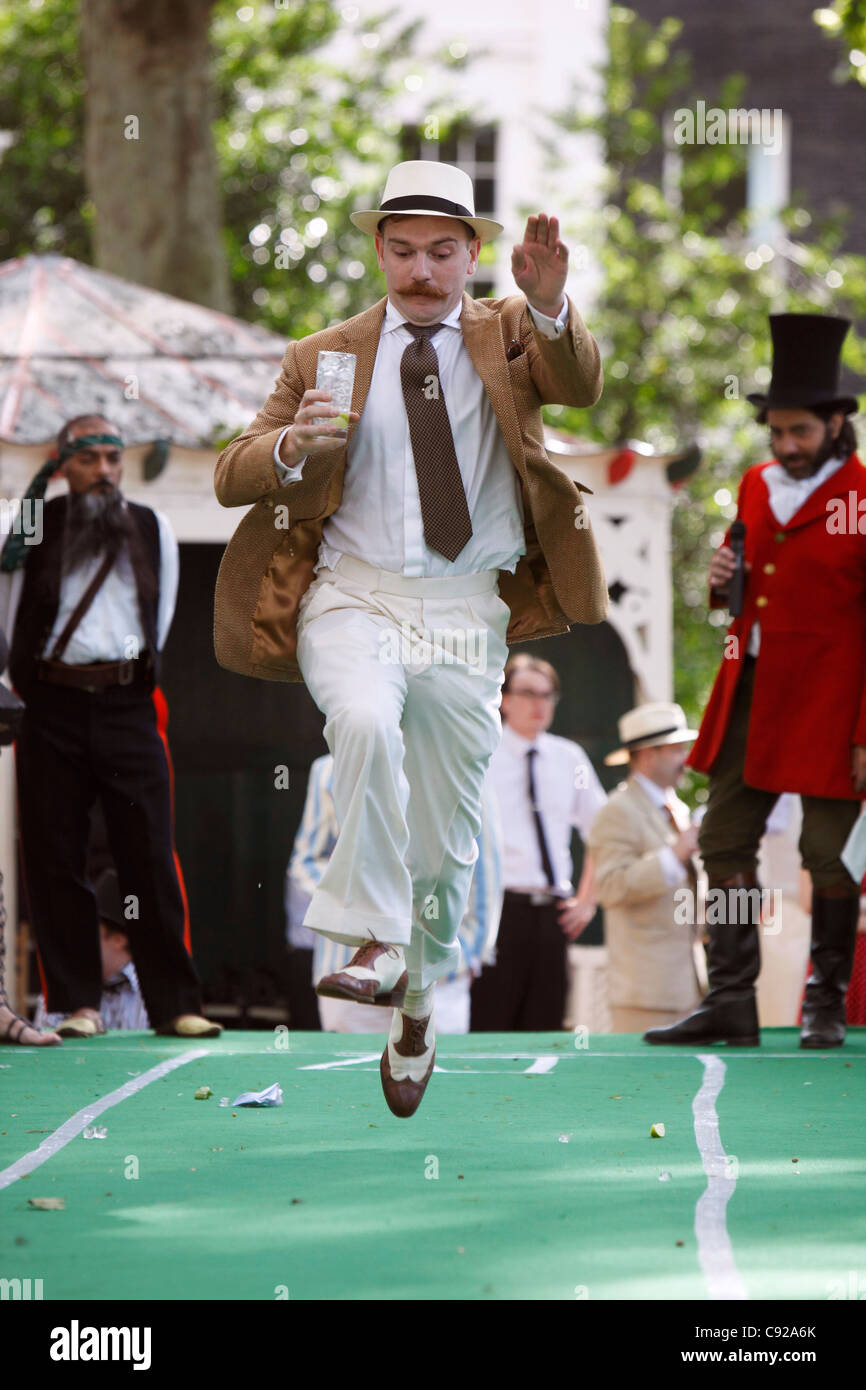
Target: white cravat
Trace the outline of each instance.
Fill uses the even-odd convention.
[[[388,301],[372,377],[362,416],[349,442],[340,508],[324,521],[317,563],[333,570],[341,554],[350,554],[379,568],[412,577],[437,577],[500,569],[513,572],[525,548],[523,508],[519,476],[513,466],[487,394],[465,346],[460,325],[462,301],[442,321],[442,326],[431,338],[440,364],[439,375],[474,533],[453,563],[425,543],[416,475],[400,377],[400,360],[413,337],[404,326],[407,320]],[[551,339],[564,332],[569,310],[567,297],[556,320],[528,308],[540,331]],[[285,427],[274,446],[275,468],[284,485],[301,478],[305,458],[291,469],[278,458]]]
[[[499,808],[503,837],[503,886],[514,889],[550,892],[543,866],[528,790],[527,752],[533,745],[538,749],[533,773],[537,802],[559,895],[569,896],[572,892],[571,828],[576,828],[585,842],[596,815],[608,799],[584,750],[577,743],[542,731],[534,740],[525,739],[505,722],[500,743],[492,756],[487,775]]]
[[[772,464],[763,470],[762,477],[767,486],[771,511],[780,525],[787,525],[812,494],[830,477],[842,467],[846,460],[841,458],[829,458],[813,475],[803,478],[794,478],[780,463]],[[760,624],[755,620],[750,635],[748,654],[757,657],[760,647]]]

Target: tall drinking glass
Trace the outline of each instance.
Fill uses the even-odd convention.
[[[332,397],[330,404],[336,406],[340,413],[336,416],[321,417],[315,420],[316,424],[336,424],[341,426],[340,434],[345,434],[348,429],[356,364],[357,359],[355,354],[335,351],[319,351],[317,362],[316,389],[330,392]]]

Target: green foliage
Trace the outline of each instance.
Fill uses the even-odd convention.
[[[598,115],[577,91],[574,108],[557,116],[556,126],[601,137],[606,155],[601,207],[584,217],[581,235],[598,271],[600,289],[591,324],[602,348],[606,379],[602,398],[591,414],[554,407],[548,417],[557,425],[611,443],[638,437],[665,454],[698,442],[704,454],[701,469],[675,494],[673,518],[675,689],[691,721],[701,716],[720,658],[726,614],[707,610],[707,563],[734,514],[738,480],[747,466],[769,456],[768,442],[744,396],[769,380],[769,311],[820,311],[860,316],[866,312],[866,258],[840,253],[844,227],[839,221],[816,228],[806,210],[794,206],[784,216],[785,232],[775,245],[755,249],[742,203],[745,145],[665,145],[666,120],[698,98],[726,110],[737,105],[742,82],[732,76],[716,94],[694,91],[688,56],[671,48],[681,26],[671,19],[654,28],[620,6],[611,9],[608,61],[603,69],[604,102]],[[851,340],[845,359],[855,371],[866,368],[864,345]],[[669,166],[672,156],[682,164],[675,178]],[[546,142],[552,158],[557,141]]]
[[[235,0],[218,0],[212,18],[214,129],[224,208],[224,238],[232,282],[235,314],[297,338],[368,307],[378,276],[373,240],[350,225],[349,213],[366,195],[375,207],[388,167],[400,157],[395,101],[407,77],[422,77],[426,110],[438,117],[443,131],[467,114],[448,101],[447,72],[464,64],[449,53],[420,53],[419,23],[402,24],[392,9],[372,20],[347,21],[329,0],[292,0],[291,5],[238,5]],[[11,132],[11,144],[0,157],[0,258],[52,250],[89,262],[92,258],[89,230],[95,212],[87,197],[82,149],[85,83],[78,46],[77,0],[24,0],[0,11],[0,131]],[[327,47],[334,37],[341,43],[338,52]]]
[[[841,42],[842,50],[839,64],[834,74],[834,79],[839,82],[855,80],[866,87],[866,0],[835,0],[831,6],[813,11],[813,18],[826,35]]]
[[[86,197],[83,167],[83,76],[78,49],[77,5],[67,0],[44,0],[43,4],[22,3],[0,7],[0,255],[0,259],[36,252],[55,252],[88,261],[93,210]]]

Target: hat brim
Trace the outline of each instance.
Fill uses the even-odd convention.
[[[699,732],[687,729],[678,732],[673,735],[667,735],[656,739],[650,738],[642,740],[627,748],[623,747],[613,751],[603,759],[606,766],[619,766],[629,763],[630,754],[645,748],[671,746],[686,742],[693,742]]]
[[[795,400],[787,397],[778,398],[759,393],[751,393],[745,398],[762,412],[768,409],[801,409],[808,410],[817,405],[824,407],[832,407],[846,414],[856,414],[859,410],[859,404],[856,398],[851,396],[819,398],[799,399]]]
[[[494,239],[504,230],[504,225],[490,219],[447,213],[441,213],[422,208],[414,209],[401,208],[400,210],[362,210],[350,214],[350,221],[363,232],[373,235],[378,231],[379,223],[388,216],[439,216],[458,220],[470,225],[482,242]]]

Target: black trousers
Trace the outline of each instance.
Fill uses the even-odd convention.
[[[46,990],[46,1009],[67,1013],[83,1007],[98,1009],[103,987],[96,899],[85,874],[90,814],[95,799],[100,798],[117,872],[130,948],[151,1023],[156,1027],[183,1013],[201,1013],[200,981],[184,943],[184,907],[174,862],[169,769],[149,692],[119,685],[98,694],[36,682],[30,692],[16,751],[21,843],[26,893]]]
[[[557,1031],[562,1029],[567,993],[567,940],[560,926],[557,903],[537,905],[506,895],[497,941],[495,966],[485,966],[471,986],[470,1032]]]

